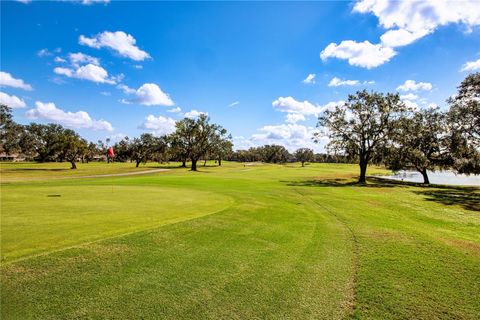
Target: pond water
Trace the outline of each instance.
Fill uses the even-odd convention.
[[[433,172],[429,171],[428,174],[430,183],[435,184],[453,185],[476,186],[480,186],[480,175],[472,175],[456,174],[451,171],[439,171]],[[422,183],[423,179],[422,175],[418,172],[414,171],[399,171],[390,176],[378,176],[376,177],[387,179],[410,182],[417,182]]]

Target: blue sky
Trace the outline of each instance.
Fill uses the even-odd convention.
[[[171,131],[176,120],[206,111],[213,121],[222,125],[234,136],[235,147],[241,148],[268,143],[282,144],[293,150],[306,145],[322,152],[325,141],[317,145],[311,141],[318,114],[346,99],[348,94],[364,88],[385,92],[399,91],[409,105],[419,108],[430,107],[435,104],[445,109],[445,99],[454,93],[456,87],[467,74],[480,69],[480,1],[450,2],[440,1],[400,2],[364,0],[357,2],[167,2],[78,1],[68,2],[1,2],[1,100],[14,107],[14,115],[17,122],[56,122],[75,129],[83,136],[92,141],[108,137],[137,136],[143,132],[166,133]]]

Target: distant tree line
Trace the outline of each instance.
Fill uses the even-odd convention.
[[[315,154],[313,150],[308,148],[299,148],[294,153],[290,153],[284,146],[278,145],[265,145],[258,147],[252,147],[246,150],[239,150],[232,152],[227,159],[231,161],[248,162],[282,163],[295,162],[300,162],[303,167],[306,162],[329,163],[354,163],[355,159],[349,159],[347,156],[339,154],[331,154],[319,153]]]
[[[135,163],[137,167],[142,163],[149,161],[163,162],[168,161],[180,161],[185,167],[187,161],[191,161],[191,170],[197,170],[197,162],[201,159],[215,159],[219,165],[227,157],[232,153],[231,135],[227,135],[227,131],[219,125],[210,123],[210,119],[204,114],[195,119],[186,118],[177,122],[175,133],[158,137],[148,133],[144,133],[139,137],[131,139],[126,137],[113,145],[116,154],[115,161],[130,161]],[[8,155],[15,153],[20,153],[32,159],[40,162],[55,161],[67,161],[71,163],[71,168],[75,170],[77,161],[88,162],[96,158],[107,158],[109,139],[105,143],[101,141],[95,144],[84,139],[73,130],[65,128],[57,124],[41,124],[33,123],[26,125],[20,125],[13,121],[11,109],[5,105],[0,105],[0,151]]]
[[[382,163],[392,170],[413,169],[421,173],[425,184],[429,184],[428,170],[451,169],[459,173],[480,174],[480,72],[466,76],[458,88],[458,93],[446,101],[450,107],[448,111],[443,112],[436,108],[412,110],[405,106],[398,94],[361,91],[349,96],[345,104],[323,114],[319,119],[318,127],[327,128],[330,141],[327,148],[330,152],[342,154],[351,159],[355,159],[360,167],[359,183],[365,183],[366,179],[367,165],[374,163]],[[315,138],[323,136],[320,132]]]

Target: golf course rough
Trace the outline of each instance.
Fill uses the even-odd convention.
[[[227,162],[220,168],[210,164],[196,173],[170,166],[168,171],[144,175],[82,179],[30,180],[46,174],[26,170],[10,171],[9,180],[1,185],[1,243],[2,247],[1,288],[1,319],[121,318],[230,319],[260,318],[286,319],[478,319],[480,309],[480,189],[471,187],[425,187],[370,180],[366,187],[352,184],[359,170],[355,165],[312,164],[302,168],[299,164],[277,165],[253,165],[246,168],[241,164]],[[101,174],[100,164],[84,164],[84,175]],[[385,172],[379,168],[369,168],[369,174]],[[56,177],[68,176],[69,172],[55,172]],[[116,172],[126,172],[121,164]]]

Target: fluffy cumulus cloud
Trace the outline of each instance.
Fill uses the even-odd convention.
[[[104,47],[109,48],[117,52],[120,56],[129,58],[136,61],[142,61],[151,57],[148,53],[140,49],[136,45],[136,40],[133,36],[122,31],[118,31],[114,32],[105,31],[90,38],[83,35],[79,36],[79,43],[93,48],[99,49]]]
[[[414,101],[410,100],[403,100],[404,105],[409,109],[412,110],[418,110],[419,108],[418,104]]]
[[[480,70],[480,59],[479,59],[475,61],[471,61],[467,62],[462,66],[461,71],[476,71]]]
[[[193,109],[183,115],[185,116],[184,117],[190,118],[194,118],[198,117],[203,114],[206,115],[208,115],[208,112],[204,112]]]
[[[74,66],[77,67],[81,65],[88,64],[99,65],[99,59],[83,53],[79,52],[75,53],[70,53],[68,54],[68,58],[73,67]]]
[[[117,86],[125,93],[134,95],[134,97],[130,99],[123,99],[122,102],[128,104],[134,103],[149,106],[173,106],[174,103],[166,92],[165,94],[158,85],[153,83],[145,83],[140,87],[136,90],[132,89],[127,86],[123,85]]]
[[[153,115],[148,115],[145,120],[139,128],[146,129],[152,131],[156,135],[160,135],[158,136],[169,134],[175,131],[175,120],[167,117],[160,116],[156,117]]]
[[[381,26],[388,30],[384,35],[382,41],[385,45],[396,46],[406,45],[424,36],[434,32],[438,27],[456,23],[464,25],[469,30],[480,25],[480,2],[476,0],[453,1],[449,0],[421,0],[405,1],[383,0],[361,0],[356,3],[354,7],[354,12],[365,13],[371,13],[377,17]]]
[[[433,87],[431,83],[425,82],[418,82],[418,83],[414,80],[406,80],[405,82],[397,87],[397,90],[408,92],[406,91],[411,91],[426,90],[428,91],[432,89]]]
[[[335,78],[332,78],[328,85],[329,87],[348,86],[355,86],[360,84],[361,83],[357,80],[343,80],[337,77],[333,77]]]
[[[305,121],[306,119],[304,115],[302,114],[289,113],[286,117],[286,122],[291,124],[296,123],[300,121]]]
[[[179,113],[181,112],[181,108],[180,107],[177,107],[167,110],[167,112],[174,113]]]
[[[330,102],[325,105],[315,105],[307,101],[296,101],[293,97],[289,96],[290,97],[280,97],[272,102],[272,105],[275,110],[291,114],[299,114],[305,116],[317,116],[321,113],[328,109],[333,109],[336,105],[343,104],[343,101],[334,102]]]
[[[10,95],[9,95],[3,92],[0,92],[0,104],[5,105],[6,105],[11,108],[23,108],[27,105],[26,104],[23,99],[16,97],[18,96]]]
[[[58,67],[54,68],[54,72],[59,75],[62,75],[70,78],[74,78],[92,81],[98,83],[115,84],[116,82],[114,78],[109,76],[108,72],[100,66],[89,63],[89,64],[75,68]]]
[[[0,71],[0,86],[6,86],[25,90],[29,91],[33,90],[32,86],[31,85],[26,83],[21,79],[17,79],[13,77],[10,73],[6,72]]]
[[[98,120],[92,119],[88,113],[84,111],[72,112],[65,111],[56,107],[53,102],[45,103],[37,101],[34,108],[27,111],[26,115],[28,119],[41,119],[57,123],[68,127],[77,128],[83,128],[97,130],[113,131],[112,125],[108,122],[104,120]]]
[[[376,67],[389,61],[397,53],[392,49],[379,44],[373,44],[368,41],[360,42],[349,40],[345,40],[339,44],[331,43],[321,52],[320,57],[324,61],[330,58],[336,58],[344,60],[348,60],[349,65],[363,67],[368,69]]]
[[[324,143],[318,144],[313,141],[312,137],[318,130],[315,128],[293,123],[287,123],[289,124],[267,125],[258,129],[258,132],[254,134],[249,138],[239,137],[235,137],[233,140],[235,149],[243,149],[255,146],[259,146],[267,144],[277,144],[285,146],[290,152],[294,152],[298,148],[306,147],[311,148],[318,152],[324,151]]]
[[[407,45],[424,36],[428,33],[424,32],[413,32],[402,29],[398,29],[396,30],[389,30],[383,34],[380,38],[383,45],[389,47],[398,47]]]
[[[289,96],[290,97],[280,97],[272,102],[273,108],[278,111],[283,112],[295,114],[310,115],[318,115],[321,111],[321,107],[313,105],[313,104],[306,100],[302,102],[303,101],[296,101],[293,97]]]
[[[233,138],[234,149],[246,149],[267,144],[277,144],[285,146],[291,153],[299,148],[306,147],[310,148],[318,152],[324,152],[328,140],[327,136],[319,139],[319,143],[315,143],[312,139],[315,133],[320,132],[316,128],[300,124],[298,122],[307,120],[307,117],[312,116],[316,117],[327,110],[332,110],[338,106],[344,104],[344,101],[330,102],[324,105],[315,105],[308,101],[298,101],[291,97],[280,97],[273,101],[272,105],[275,110],[281,112],[286,113],[286,123],[274,125],[266,125],[260,128],[248,138],[243,136],[237,136]]]
[[[409,93],[405,95],[401,95],[400,98],[403,100],[409,100],[411,101],[419,99],[417,95],[412,93]]]
[[[379,43],[373,44],[368,41],[360,42],[349,40],[342,41],[340,44],[330,43],[321,53],[322,60],[333,58],[347,60],[350,65],[368,68],[377,67],[387,62],[398,53],[393,48],[409,45],[415,41],[432,33],[439,27],[451,24],[460,24],[464,26],[467,32],[480,25],[480,1],[476,0],[453,1],[445,0],[416,0],[408,1],[386,0],[359,0],[354,6],[353,11],[362,14],[373,14],[378,18],[380,26],[386,30],[380,38]]]
[[[315,82],[315,80],[316,74],[309,74],[302,82],[306,84],[314,84]]]

